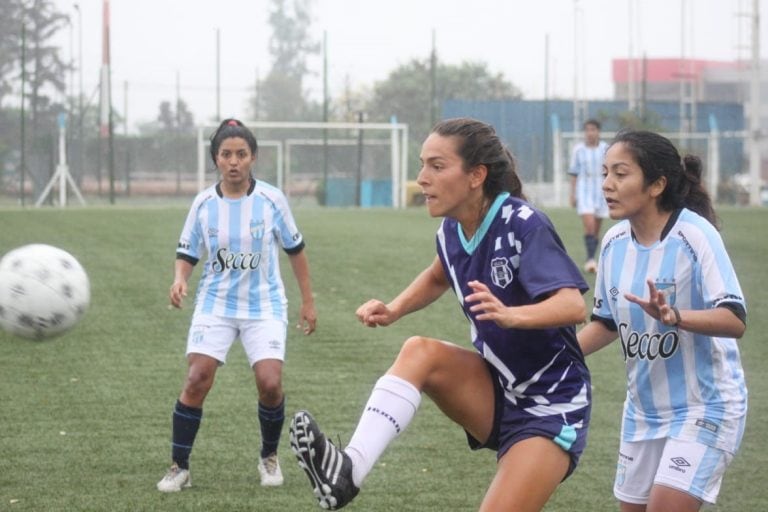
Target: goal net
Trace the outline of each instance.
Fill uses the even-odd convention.
[[[259,146],[258,160],[254,169],[255,177],[279,187],[293,204],[333,206],[381,207],[401,208],[405,206],[408,144],[408,127],[404,123],[243,122],[256,136]],[[198,129],[197,183],[199,191],[217,179],[209,153],[210,137],[218,126],[203,126]]]

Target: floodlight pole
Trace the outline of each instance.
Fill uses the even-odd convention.
[[[573,115],[573,131],[577,131],[580,125],[579,104],[579,89],[578,82],[579,74],[578,69],[579,53],[578,49],[579,45],[578,36],[579,38],[579,24],[578,20],[579,16],[579,11],[578,0],[574,0],[574,68]]]
[[[25,107],[26,95],[25,91],[26,79],[26,26],[25,13],[22,14],[21,39],[21,81],[20,132],[21,139],[20,142],[20,201],[22,208],[25,204],[25,185],[26,163],[26,130]]]
[[[758,207],[761,203],[760,193],[762,184],[761,167],[761,146],[760,109],[760,73],[759,0],[753,0],[752,17],[752,34],[750,97],[750,162],[749,166],[750,174],[750,205]]]

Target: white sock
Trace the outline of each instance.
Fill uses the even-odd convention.
[[[378,459],[392,440],[408,426],[419,405],[421,397],[420,391],[408,381],[393,375],[384,375],[377,382],[364,409],[354,434],[344,451],[350,456],[353,464],[352,478],[355,485],[359,487]]]

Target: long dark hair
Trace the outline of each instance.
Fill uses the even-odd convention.
[[[619,132],[610,144],[623,143],[626,149],[631,153],[643,172],[645,187],[649,186],[662,176],[666,178],[667,184],[659,199],[659,208],[663,211],[672,211],[679,208],[685,207],[697,213],[708,220],[713,226],[718,227],[718,221],[710,197],[702,185],[702,163],[699,157],[689,154],[682,158],[676,148],[668,138],[653,132],[628,130]]]
[[[500,140],[492,126],[477,120],[469,118],[456,118],[440,121],[433,127],[432,132],[442,136],[453,136],[459,139],[458,153],[464,162],[465,172],[478,165],[485,165],[488,171],[483,187],[484,196],[491,199],[503,192],[509,192],[512,196],[525,199],[522,188],[522,183],[517,174],[514,156]]]
[[[225,139],[232,138],[243,138],[249,146],[252,154],[257,155],[258,151],[258,146],[256,138],[250,130],[239,120],[233,118],[229,118],[223,120],[217,129],[210,137],[210,154],[215,166],[216,164],[216,158],[220,145]]]

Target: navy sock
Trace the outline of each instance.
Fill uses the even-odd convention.
[[[277,451],[284,420],[285,401],[284,397],[280,404],[273,408],[268,407],[260,403],[258,405],[258,416],[260,425],[262,440],[261,457],[264,458]]]
[[[596,237],[592,235],[585,235],[584,237],[587,254],[587,259],[594,259],[595,254],[597,247],[598,242]]]
[[[189,459],[197,432],[199,428],[202,416],[203,409],[186,406],[177,400],[174,409],[172,417],[172,459],[181,469],[189,469]]]

